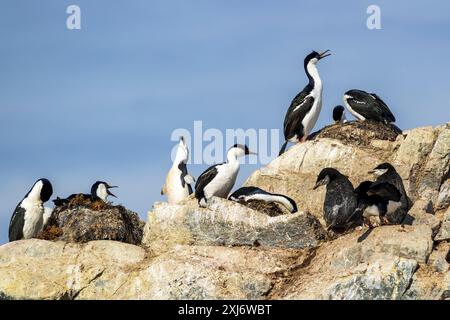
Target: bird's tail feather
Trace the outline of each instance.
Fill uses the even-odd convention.
[[[279,155],[280,156],[286,151],[287,143],[288,145],[288,140],[286,140],[283,144],[280,150]]]

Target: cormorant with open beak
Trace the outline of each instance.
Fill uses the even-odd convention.
[[[288,142],[304,142],[312,130],[319,117],[322,105],[322,81],[319,75],[318,70],[316,65],[318,61],[330,55],[329,50],[319,53],[314,51],[305,57],[304,62],[304,69],[309,81],[302,91],[293,99],[285,116],[284,125],[284,136],[285,140],[279,153],[279,156],[285,152]]]

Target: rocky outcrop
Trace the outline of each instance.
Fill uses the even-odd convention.
[[[374,229],[367,237],[363,237],[362,232],[355,232],[325,244],[319,248],[308,266],[303,269],[296,271],[294,275],[273,292],[280,291],[275,297],[295,299],[400,299],[408,288],[414,273],[419,264],[424,264],[432,250],[431,230],[425,226],[411,227],[389,226]]]
[[[428,127],[406,131],[396,137],[396,141],[370,139],[370,145],[363,145],[357,146],[351,141],[323,138],[316,138],[315,140],[293,146],[284,154],[273,161],[267,166],[253,173],[244,185],[263,188],[268,191],[286,194],[297,202],[298,207],[315,215],[318,219],[322,219],[322,207],[324,199],[325,190],[312,191],[317,175],[323,167],[334,167],[347,176],[355,186],[365,180],[374,180],[368,172],[380,163],[389,162],[393,164],[402,178],[407,192],[413,203],[421,198],[425,201],[431,202],[432,211],[445,209],[445,200],[448,194],[445,190],[445,183],[450,167],[450,123],[436,128]],[[327,129],[327,135],[332,136],[332,129]],[[339,126],[334,126],[333,130],[340,130]],[[368,131],[369,136],[373,135]]]
[[[353,139],[350,134],[352,124],[346,124],[344,133],[332,131],[342,129],[337,126],[329,127],[310,141],[294,146],[286,153],[252,175],[245,184],[260,187],[270,192],[283,193],[295,199],[299,209],[298,213],[273,216],[231,201],[213,198],[206,208],[199,208],[194,198],[174,206],[157,202],[149,213],[140,246],[114,241],[76,241],[59,236],[50,241],[36,239],[12,242],[0,247],[0,299],[450,299],[450,215],[448,187],[450,145],[449,141],[450,125],[414,129],[398,135],[394,132],[368,133],[368,138]],[[378,164],[386,161],[393,163],[404,180],[412,205],[402,224],[382,226],[374,229],[351,229],[341,234],[333,234],[323,230],[322,211],[324,190],[311,191],[318,172],[325,166],[335,167],[348,176],[354,185],[371,177],[367,172]],[[88,223],[81,228],[89,230],[93,218],[98,225],[103,218],[91,217],[92,212],[87,212],[78,218]],[[67,222],[75,217],[68,211],[58,219],[68,226],[77,224]],[[65,233],[77,235],[79,225]],[[365,131],[358,127],[357,134],[364,135]]]
[[[35,240],[14,242],[0,247],[0,294],[4,297],[19,299],[216,299],[388,299],[403,297],[419,264],[426,261],[432,249],[431,230],[425,226],[415,227],[386,226],[374,230],[363,242],[357,242],[363,231],[356,232],[326,243],[317,248],[301,249],[274,248],[243,246],[238,247],[174,245],[167,252],[156,254],[139,247],[114,241],[97,241],[81,244]]]
[[[207,208],[199,208],[196,201],[192,200],[182,205],[172,205],[165,203],[156,203],[152,212],[148,213],[148,222],[145,227],[143,243],[155,252],[165,251],[174,245],[181,244],[190,245],[241,246],[246,245],[250,246],[254,245],[266,247],[291,248],[297,249],[315,247],[325,238],[325,232],[318,220],[312,215],[302,212],[271,217],[242,205],[238,203],[214,197],[209,203]]]
[[[443,217],[442,224],[440,228],[439,232],[435,238],[435,240],[439,241],[446,240],[450,240],[450,209],[449,207]]]

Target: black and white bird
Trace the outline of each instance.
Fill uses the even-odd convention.
[[[370,227],[372,227],[370,220],[371,216],[379,217],[380,221],[386,224],[388,223],[386,219],[386,214],[393,214],[400,204],[401,193],[399,191],[395,186],[387,182],[381,182],[363,181],[355,190],[355,194],[357,198],[358,205],[355,214],[354,220],[358,220],[360,216],[365,220]]]
[[[315,189],[323,185],[326,185],[326,193],[324,203],[324,219],[328,229],[337,228],[343,228],[348,227],[349,219],[354,213],[357,206],[357,201],[354,192],[354,187],[347,177],[334,168],[324,168],[319,174],[315,185],[313,189]]]
[[[106,203],[108,196],[111,196],[117,198],[110,190],[112,188],[117,188],[117,186],[111,186],[107,183],[102,181],[97,181],[92,185],[90,194],[82,194],[84,193],[77,194],[73,194],[68,197],[64,199],[59,198],[52,200],[56,206],[60,206],[68,204],[71,200],[77,197],[81,197],[86,200],[94,201],[101,200]]]
[[[29,239],[37,236],[43,227],[44,203],[49,200],[53,192],[52,186],[49,180],[43,178],[36,181],[29,192],[25,196],[21,202],[17,206],[12,216],[9,227],[9,241],[14,241],[24,239]]]
[[[392,206],[402,209],[405,214],[410,208],[410,201],[408,197],[401,176],[397,172],[393,165],[389,163],[382,163],[369,172],[369,173],[373,174],[377,177],[375,182],[380,183],[386,182],[392,184],[400,192],[401,196],[400,200],[400,204],[396,203],[392,203]],[[397,208],[391,208],[390,211],[395,211]]]
[[[276,194],[270,193],[266,191],[256,187],[251,186],[249,187],[244,187],[240,188],[234,192],[229,196],[229,200],[237,202],[247,202],[253,200],[263,201],[269,203],[277,203],[285,207],[292,213],[298,212],[297,206],[294,200],[284,195],[280,194]]]
[[[280,151],[280,155],[285,152],[288,142],[295,142],[299,141],[304,142],[312,130],[318,119],[322,105],[322,81],[319,75],[318,70],[316,65],[318,61],[330,55],[329,50],[319,53],[314,51],[305,57],[304,62],[304,68],[309,81],[309,82],[304,88],[292,101],[285,117],[284,124],[284,134],[285,140]]]
[[[207,200],[214,196],[226,199],[234,185],[240,168],[239,158],[246,155],[257,154],[250,151],[246,145],[235,144],[227,151],[227,162],[211,166],[198,177],[195,187],[195,197],[198,201],[200,206],[206,206]]]
[[[167,175],[165,183],[161,191],[161,195],[167,195],[168,203],[173,204],[179,203],[188,196],[193,193],[191,185],[196,181],[192,176],[188,174],[187,168],[187,164],[189,157],[189,151],[185,141],[183,137],[181,137],[178,146],[175,158],[173,162],[172,166]]]
[[[335,124],[343,124],[345,121],[346,123],[345,111],[344,107],[340,105],[337,105],[333,110],[333,119]]]
[[[372,120],[383,123],[388,124],[394,123],[396,120],[389,108],[382,99],[373,93],[368,93],[361,90],[354,89],[348,91],[344,94],[343,101],[346,107],[354,117],[361,121],[368,120]]]

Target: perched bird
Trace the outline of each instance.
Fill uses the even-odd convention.
[[[221,164],[217,164],[210,167],[199,176],[195,186],[195,197],[198,201],[200,206],[206,206],[206,201],[214,196],[224,198],[226,199],[234,185],[239,171],[240,165],[238,158],[242,157],[246,155],[257,154],[250,151],[246,145],[235,144],[227,151],[227,162]]]
[[[324,168],[318,176],[314,189],[318,188],[319,186],[326,185],[326,192],[324,204],[324,218],[328,229],[333,228],[343,228],[348,226],[349,219],[353,214],[357,206],[357,201],[354,193],[354,189],[352,184],[347,177],[342,174],[337,170],[333,168]]]
[[[337,105],[333,110],[333,119],[335,124],[343,124],[345,121],[346,123],[345,111],[344,107],[340,105]]]
[[[183,137],[181,137],[179,142],[178,147],[174,161],[172,166],[167,175],[165,183],[161,191],[161,195],[166,195],[168,199],[168,203],[175,204],[180,202],[192,193],[192,189],[191,185],[196,181],[192,176],[188,174],[187,167],[186,165],[189,158],[189,151],[187,146]]]
[[[288,142],[295,142],[299,141],[304,142],[310,133],[318,119],[321,110],[322,102],[322,83],[316,65],[318,61],[330,55],[329,50],[319,53],[314,51],[305,57],[304,62],[304,68],[309,81],[309,82],[299,94],[293,99],[285,117],[284,124],[284,134],[285,140],[280,151],[280,155],[285,152]]]
[[[410,201],[407,195],[401,176],[397,172],[395,168],[389,163],[382,163],[372,170],[368,172],[377,176],[377,177],[375,182],[379,183],[386,182],[392,184],[400,192],[401,196],[400,201],[400,205],[396,203],[391,204],[400,208],[406,213],[410,208]],[[391,211],[395,211],[397,209],[391,208],[390,212]]]
[[[17,206],[12,216],[9,227],[9,241],[14,241],[24,239],[29,239],[35,237],[42,230],[44,209],[43,205],[51,196],[53,192],[52,186],[49,180],[43,178],[36,181],[29,192],[25,196],[21,202]]]
[[[231,194],[228,199],[237,202],[247,202],[253,200],[257,200],[266,202],[270,203],[271,202],[277,203],[285,207],[292,213],[297,212],[297,206],[294,200],[284,195],[280,194],[273,194],[259,188],[250,186],[252,187],[244,187],[240,188]]]
[[[97,181],[92,185],[91,190],[91,194],[73,194],[68,197],[64,199],[59,198],[52,200],[56,206],[60,206],[68,204],[71,200],[77,197],[82,197],[83,199],[92,201],[101,200],[107,202],[108,196],[116,197],[109,189],[113,188],[117,188],[117,186],[111,186],[107,183],[102,181]]]
[[[364,91],[360,90],[353,89],[348,91],[344,94],[343,101],[346,107],[357,119],[361,121],[368,120],[372,120],[389,124],[394,123],[396,120],[394,116],[387,105],[376,94],[372,93],[368,93]]]
[[[401,194],[395,186],[387,182],[380,182],[364,181],[355,189],[355,193],[358,203],[353,220],[359,219],[361,217],[365,219],[371,228],[370,217],[373,216],[379,217],[382,222],[387,223],[385,216],[394,212],[400,205]]]

